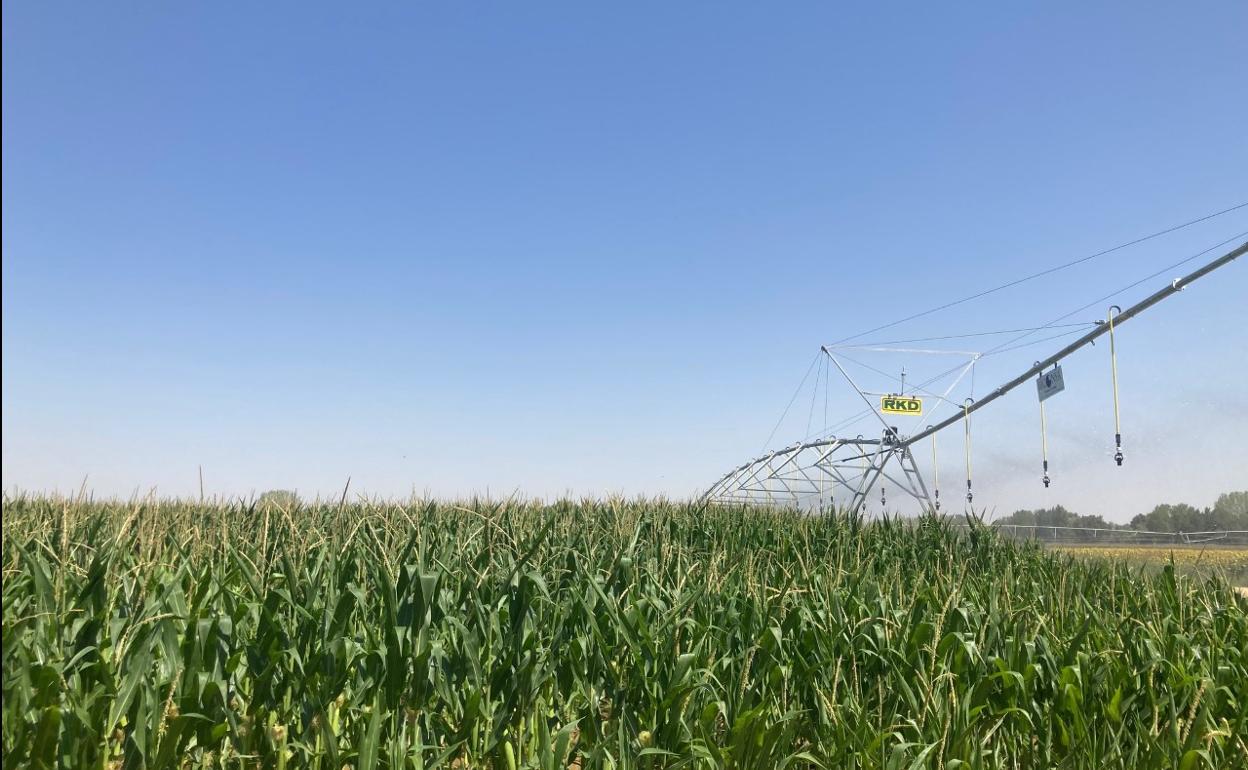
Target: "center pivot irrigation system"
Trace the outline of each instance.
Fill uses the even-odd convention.
[[[1060,350],[1035,364],[977,401],[969,398],[956,406],[956,413],[911,435],[902,435],[889,419],[922,412],[923,397],[949,405],[948,395],[983,354],[897,349],[891,352],[965,355],[968,362],[913,388],[914,395],[906,395],[904,369],[901,377],[902,389],[899,393],[871,393],[860,388],[841,365],[842,348],[822,346],[820,354],[830,361],[866,404],[881,426],[879,437],[847,437],[827,436],[797,443],[750,460],[724,475],[703,494],[702,499],[711,504],[756,504],[803,508],[822,512],[835,506],[854,514],[861,512],[873,488],[885,478],[928,511],[941,510],[935,441],[937,433],[960,422],[964,429],[967,507],[973,503],[971,463],[971,416],[1035,376],[1040,403],[1044,486],[1050,485],[1043,401],[1064,388],[1059,361],[1104,335],[1109,334],[1115,422],[1115,463],[1121,467],[1124,459],[1119,420],[1115,329],[1204,276],[1248,252],[1248,241],[1124,310],[1111,305],[1105,320]],[[931,491],[915,461],[914,446],[930,437],[934,481]],[[957,374],[952,384],[941,394],[923,390],[923,386],[948,374]],[[881,505],[886,504],[881,486]]]

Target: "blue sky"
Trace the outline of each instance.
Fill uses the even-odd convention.
[[[83,480],[99,494],[196,493],[201,464],[209,493],[234,495],[278,487],[333,494],[350,475],[353,489],[374,494],[691,494],[760,449],[819,345],[904,314],[1248,200],[1247,6],[1242,3],[975,4],[849,7],[739,4],[384,4],[360,10],[329,4],[81,4],[4,2],[3,22],[3,472],[5,488],[74,490]],[[1121,470],[1108,461],[1108,364],[1099,345],[1067,362],[1068,391],[1050,411],[1056,487],[1040,489],[1034,393],[1012,396],[975,423],[979,501],[1001,510],[1059,503],[1121,519],[1161,499],[1208,504],[1219,491],[1248,487],[1246,359],[1248,268],[1241,260],[1125,328],[1120,339],[1128,460]],[[1248,229],[1248,208],[890,331],[889,340],[1036,325]],[[977,388],[1004,378],[1050,349],[1044,344],[980,362]],[[942,478],[957,478],[959,437],[948,434],[949,456]],[[781,429],[773,443],[789,443],[804,431],[804,416]],[[852,392],[831,393],[833,415],[855,409]],[[1123,296],[1128,302],[1167,282],[1162,277]]]

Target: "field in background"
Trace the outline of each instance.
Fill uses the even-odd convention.
[[[1248,603],[1220,579],[1053,552],[985,529],[932,520],[909,524],[643,501],[531,504],[392,504],[297,507],[192,504],[188,502],[85,503],[25,498],[5,500],[3,523],[3,766],[414,768],[622,767],[1042,768],[1244,767],[1248,758]]]
[[[1071,545],[1055,545],[1051,547],[1077,557],[1120,561],[1130,565],[1153,570],[1158,570],[1172,563],[1178,572],[1199,577],[1219,577],[1236,586],[1248,587],[1248,547],[1227,547],[1214,544],[1176,546],[1172,545],[1140,546],[1119,545],[1103,546]]]

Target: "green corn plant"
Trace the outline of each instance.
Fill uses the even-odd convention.
[[[5,767],[172,768],[762,768],[1248,768],[1248,604],[1220,576],[1078,559],[998,537],[977,522],[879,520],[645,500],[394,502],[105,500],[5,497],[3,523],[3,758]]]

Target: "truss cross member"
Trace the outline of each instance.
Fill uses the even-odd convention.
[[[877,452],[871,456],[869,464],[865,467],[856,489],[848,507],[848,513],[855,515],[859,513],[873,487],[883,479],[893,482],[902,491],[919,502],[925,512],[934,511],[935,507],[929,494],[921,473],[908,446],[900,442],[897,436],[890,431],[886,431]],[[886,470],[889,463],[895,459],[901,471],[901,474],[889,474]]]

